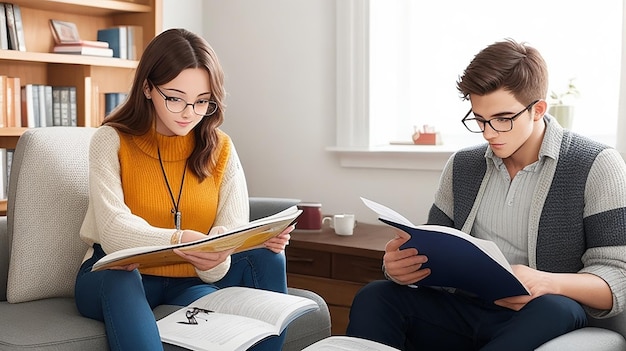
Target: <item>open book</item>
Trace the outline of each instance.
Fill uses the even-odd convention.
[[[347,336],[331,336],[321,340],[303,349],[302,351],[399,351],[398,349],[376,342],[370,340]]]
[[[406,218],[387,207],[367,199],[361,198],[365,205],[378,214],[381,221],[408,233],[411,237],[401,248],[415,247],[419,253],[428,257],[428,261],[422,267],[431,269],[430,275],[416,283],[416,285],[446,287],[461,289],[467,292],[475,294],[484,299],[490,301],[512,296],[529,295],[528,291],[514,275],[510,266],[503,254],[494,242],[476,238],[454,228],[435,225],[427,225],[415,226]]]
[[[264,218],[258,219],[240,227],[231,229],[221,234],[205,238],[192,242],[170,245],[137,247],[120,250],[107,255],[102,258],[93,265],[92,271],[102,270],[115,266],[139,263],[140,268],[145,268],[186,262],[172,250],[179,249],[183,251],[192,251],[215,252],[227,250],[235,248],[235,253],[258,247],[269,239],[279,234],[292,223],[302,212],[295,205],[285,210]]]
[[[313,300],[303,297],[244,287],[228,287],[209,294],[195,301],[189,305],[159,320],[157,324],[163,342],[172,344],[195,350],[228,351],[246,350],[258,342],[272,335],[279,335],[287,326],[291,322],[305,313],[319,309],[318,304]]]

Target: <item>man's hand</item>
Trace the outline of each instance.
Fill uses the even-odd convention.
[[[386,244],[383,260],[386,274],[393,281],[399,284],[406,285],[415,283],[427,277],[432,271],[427,268],[422,269],[422,264],[428,261],[426,255],[419,255],[417,249],[411,248],[400,250],[400,246],[409,240],[410,236],[403,231],[397,230],[397,236]]]
[[[546,294],[554,294],[558,293],[554,288],[555,286],[550,278],[551,278],[551,274],[543,271],[536,270],[524,265],[513,265],[512,268],[514,275],[518,278],[531,294],[532,295],[525,295],[517,296],[496,300],[494,304],[517,311],[521,310],[525,305],[533,299]]]

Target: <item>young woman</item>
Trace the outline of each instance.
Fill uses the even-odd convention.
[[[93,137],[90,148],[89,205],[81,230],[81,237],[90,247],[77,277],[75,291],[77,307],[82,315],[105,322],[108,341],[112,350],[160,350],[162,346],[152,308],[162,304],[185,305],[222,287],[240,285],[286,293],[285,261],[283,251],[289,240],[292,227],[265,243],[266,247],[232,255],[230,251],[214,253],[190,252],[177,252],[187,263],[140,269],[134,264],[98,272],[91,272],[92,265],[105,254],[131,247],[189,242],[247,222],[249,214],[248,196],[245,177],[235,149],[229,137],[218,128],[224,119],[224,99],[223,72],[214,51],[204,39],[184,29],[170,29],[155,37],[146,48],[139,63],[127,101],[106,118]],[[280,336],[268,339],[256,346],[254,350],[279,350],[284,338]]]

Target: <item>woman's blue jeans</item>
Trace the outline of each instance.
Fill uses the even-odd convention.
[[[159,305],[165,304],[185,306],[201,297],[228,286],[244,286],[287,293],[285,258],[284,254],[276,254],[267,249],[261,248],[231,255],[231,266],[226,276],[221,280],[213,284],[204,283],[198,278],[172,278],[142,275],[136,270],[132,271],[108,270],[91,272],[92,265],[105,254],[96,243],[94,255],[83,263],[78,273],[75,288],[75,297],[78,310],[84,316],[104,322],[110,350],[142,350],[151,351],[163,349],[152,309]],[[284,332],[279,336],[266,339],[251,349],[257,351],[277,351],[281,349],[284,339]]]

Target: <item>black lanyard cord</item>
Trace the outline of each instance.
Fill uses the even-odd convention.
[[[181,230],[181,212],[179,211],[179,207],[182,194],[185,177],[188,163],[188,159],[186,160],[185,165],[183,172],[181,183],[177,200],[174,199],[174,196],[167,177],[160,152],[160,150],[157,145],[158,158],[160,165],[166,184],[173,205],[173,209],[171,211],[174,215],[174,223],[177,230]]]

